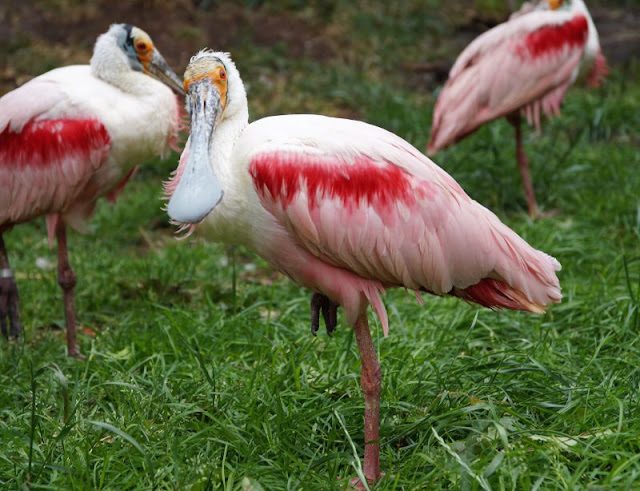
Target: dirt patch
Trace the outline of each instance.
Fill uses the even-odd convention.
[[[295,57],[309,56],[320,61],[333,57],[335,53],[332,43],[327,40],[322,27],[304,18],[302,13],[295,11],[284,13],[270,12],[265,9],[255,9],[239,6],[232,2],[217,2],[211,9],[203,10],[189,0],[168,1],[158,0],[127,2],[100,0],[96,2],[76,2],[60,0],[45,0],[25,1],[9,0],[5,6],[0,8],[0,42],[8,53],[0,54],[0,73],[11,62],[11,54],[22,47],[40,44],[72,46],[84,53],[87,63],[97,35],[106,31],[111,23],[124,22],[136,25],[147,31],[172,67],[179,73],[183,71],[192,55],[204,47],[234,52],[239,46],[251,43],[264,47],[276,47],[286,56]],[[33,72],[39,72],[38,67],[33,67]]]
[[[88,61],[97,35],[105,31],[111,22],[126,22],[140,26],[148,32],[172,67],[181,74],[192,55],[204,46],[235,53],[252,45],[270,49],[284,58],[307,58],[322,63],[338,62],[349,59],[350,42],[349,27],[331,19],[342,19],[338,12],[303,9],[278,10],[265,2],[255,2],[257,8],[226,1],[178,0],[97,1],[79,0],[7,0],[0,9],[0,94],[15,87],[30,77],[59,65]],[[403,66],[409,86],[433,87],[442,82],[456,54],[472,39],[501,20],[495,13],[481,15],[474,12],[470,5],[457,8],[474,13],[453,29],[454,35],[449,39],[437,41],[451,47],[436,60],[416,60]],[[620,8],[598,7],[591,10],[599,30],[603,51],[612,66],[625,64],[640,53],[640,8]]]

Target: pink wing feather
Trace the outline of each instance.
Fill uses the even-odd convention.
[[[431,154],[458,141],[475,130],[484,123],[521,109],[531,124],[538,126],[541,111],[549,116],[558,114],[560,105],[566,91],[573,82],[588,36],[588,21],[582,13],[533,12],[500,25],[475,39],[461,54],[452,68],[449,78],[437,100],[428,150]]]
[[[403,140],[380,129],[381,134],[371,134],[370,145],[375,145],[375,152],[362,148],[342,153],[321,153],[316,147],[256,152],[250,159],[249,172],[262,206],[269,211],[299,245],[320,260],[387,286],[402,286],[441,295],[450,294],[494,308],[500,307],[541,312],[544,306],[561,298],[559,283],[555,273],[561,266],[554,258],[534,249],[501,222],[493,213],[469,198],[451,177]]]
[[[0,226],[21,223],[41,215],[63,211],[83,189],[97,168],[105,162],[110,146],[110,137],[104,126],[95,118],[82,118],[60,117],[48,120],[47,113],[66,100],[64,92],[58,90],[55,81],[35,79],[0,98]]]

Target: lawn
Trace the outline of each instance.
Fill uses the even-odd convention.
[[[176,153],[168,161],[146,164],[122,193],[117,204],[100,203],[89,234],[70,233],[71,262],[77,274],[76,302],[85,361],[65,357],[63,310],[55,270],[56,252],[48,247],[43,219],[14,228],[5,238],[20,290],[25,336],[12,344],[0,338],[0,487],[4,489],[341,489],[358,472],[363,451],[363,403],[359,382],[359,360],[353,332],[342,322],[332,337],[310,334],[309,294],[245,250],[204,243],[196,237],[176,241],[160,200],[162,182],[177,163]],[[640,198],[640,65],[634,61],[615,66],[603,89],[571,88],[564,102],[562,118],[545,124],[540,135],[527,128],[525,140],[540,205],[559,214],[536,222],[529,220],[515,160],[512,129],[504,120],[493,123],[435,158],[473,198],[489,207],[531,244],[555,256],[562,264],[563,301],[543,316],[485,310],[458,300],[425,296],[421,307],[410,292],[390,291],[384,299],[391,319],[388,339],[372,314],[370,320],[383,371],[381,414],[381,465],[386,475],[375,489],[629,489],[640,485]],[[283,45],[261,46],[244,37],[232,54],[248,86],[252,117],[303,110],[356,117],[396,132],[422,150],[426,143],[438,84],[427,90],[417,77],[410,78],[405,63],[419,53],[418,33],[431,27],[427,21],[406,23],[412,14],[340,6],[326,13],[313,1],[303,16],[320,15],[341,34],[356,23],[361,30],[351,41],[352,50],[339,60],[291,57]],[[259,2],[244,2],[258,14],[274,14]],[[504,2],[480,2],[491,12]],[[439,46],[438,41],[421,39],[425,46]],[[13,61],[18,47],[2,58]],[[444,24],[435,39],[450,32]],[[413,44],[394,59],[391,53]]]

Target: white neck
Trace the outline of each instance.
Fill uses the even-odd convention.
[[[588,24],[588,35],[587,44],[584,51],[582,66],[580,71],[590,70],[591,63],[600,49],[599,38],[595,25],[585,4],[582,0],[572,0],[571,9],[574,12],[578,12],[582,14],[586,17]]]
[[[245,98],[245,104],[230,117],[223,119],[215,129],[210,146],[210,159],[219,174],[221,181],[228,181],[233,179],[234,164],[232,161],[232,155],[236,142],[242,134],[244,130],[248,125],[248,111]]]
[[[248,124],[249,117],[247,95],[239,73],[235,65],[226,54],[217,54],[224,59],[229,76],[227,102],[223,118],[215,129],[210,147],[210,158],[221,174],[220,179],[232,178],[233,169],[232,154],[235,144]]]
[[[90,64],[92,74],[98,78],[130,94],[138,96],[142,96],[151,92],[149,86],[159,82],[141,72],[135,71],[131,68],[127,56],[116,44],[111,33],[108,32],[101,35],[96,42]]]
[[[247,195],[234,191],[248,184],[243,182],[249,175],[238,160],[239,156],[234,150],[239,139],[248,125],[248,110],[245,97],[244,102],[233,115],[222,120],[214,130],[209,149],[209,163],[214,169],[225,194],[222,200],[197,228],[201,233],[213,240],[239,244],[251,240],[250,235],[237,226],[239,220],[250,220],[244,216],[250,208],[247,203]]]

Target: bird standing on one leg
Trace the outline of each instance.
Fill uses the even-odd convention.
[[[191,230],[196,226],[205,237],[223,243],[245,245],[293,280],[314,292],[312,329],[317,329],[318,312],[321,308],[329,329],[335,326],[335,305],[343,307],[347,322],[353,326],[362,363],[361,383],[365,401],[365,442],[364,475],[371,481],[379,480],[379,403],[381,372],[367,322],[367,306],[371,304],[388,334],[388,318],[380,295],[388,287],[401,287],[442,295],[452,295],[488,307],[543,312],[546,305],[560,301],[560,287],[555,272],[561,268],[557,260],[531,247],[487,209],[471,199],[447,173],[401,138],[378,127],[356,121],[313,115],[270,116],[248,125],[248,104],[243,84],[235,65],[226,53],[204,51],[193,57],[185,73],[185,88],[191,120],[191,134],[172,179],[167,183],[168,213],[172,220]]]
[[[166,156],[179,128],[180,103],[172,90],[183,95],[182,83],[167,64],[146,33],[137,27],[125,24],[115,24],[97,40],[90,65],[70,66],[56,69],[39,76],[0,98],[0,326],[5,336],[18,336],[21,329],[18,313],[18,293],[2,235],[15,225],[46,215],[50,244],[55,236],[58,243],[58,280],[63,292],[69,355],[78,355],[73,289],[76,283],[76,276],[68,262],[66,225],[82,230],[92,214],[98,198],[105,195],[113,201],[139,164],[158,156]]]
[[[559,116],[561,103],[568,88],[582,75],[587,75],[590,84],[596,86],[607,72],[606,61],[600,49],[596,28],[583,0],[541,0],[536,7],[526,6],[524,12],[516,12],[510,20],[493,28],[476,38],[458,57],[450,72],[449,78],[438,98],[435,107],[428,152],[432,154],[453,144],[475,131],[482,125],[505,115],[515,130],[517,160],[525,189],[529,215],[535,219],[541,215],[535,196],[527,159],[522,147],[521,115],[539,130],[541,110],[547,117]]]

